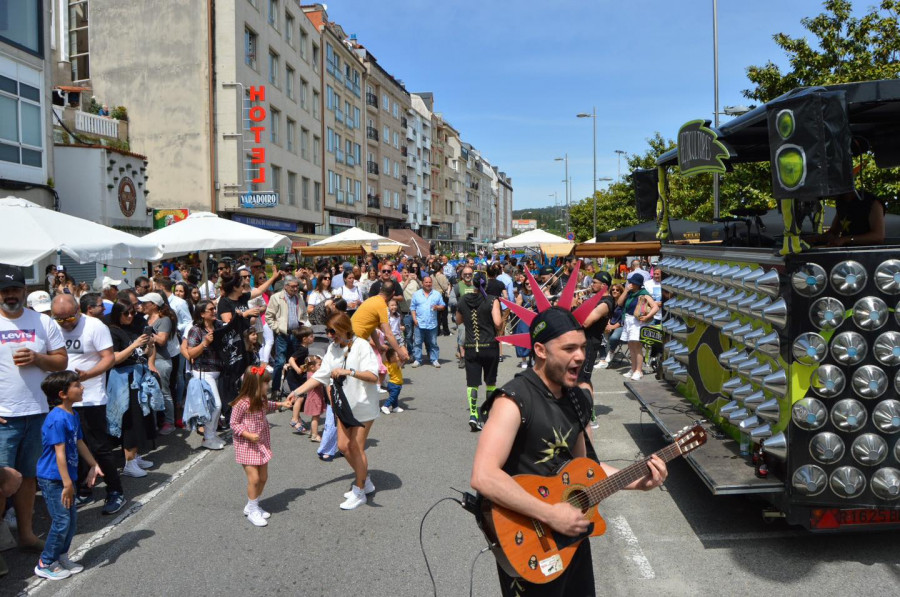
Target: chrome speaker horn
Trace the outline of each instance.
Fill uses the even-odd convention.
[[[810,440],[809,447],[810,453],[814,460],[822,464],[834,464],[841,460],[845,451],[844,443],[837,434],[830,432],[823,432],[816,435]]]
[[[670,354],[674,357],[676,361],[685,365],[689,363],[690,350],[685,346],[681,346],[672,350]]]
[[[797,337],[792,345],[792,354],[794,359],[800,363],[806,365],[812,365],[820,362],[828,355],[828,345],[825,339],[819,334],[811,332],[801,334]]]
[[[845,310],[843,304],[838,300],[832,297],[823,297],[815,301],[810,308],[810,319],[812,323],[817,329],[824,330],[832,330],[837,328],[843,323],[845,315]]]
[[[826,398],[831,398],[840,395],[844,389],[846,384],[846,379],[844,373],[839,367],[829,364],[825,364],[817,368],[812,374],[810,378],[810,388],[819,395]]]
[[[750,416],[750,414],[748,410],[743,407],[728,414],[728,418],[729,422],[733,423],[737,423],[744,420]]]
[[[791,484],[795,493],[809,497],[815,496],[823,492],[827,485],[828,478],[823,469],[817,465],[807,464],[796,469],[792,477]]]
[[[752,316],[758,319],[762,319],[763,310],[767,307],[772,304],[772,300],[769,296],[765,296],[753,303],[749,307],[749,311]]]
[[[751,415],[741,421],[738,425],[741,432],[749,433],[753,429],[759,426],[761,423],[760,419],[756,415]]]
[[[728,288],[726,287],[725,291],[718,295],[715,299],[716,303],[720,306],[728,308],[729,304],[729,301],[733,299],[738,293],[738,291],[732,288]]]
[[[867,399],[879,398],[887,389],[889,384],[888,377],[881,368],[874,365],[865,365],[855,370],[851,378],[851,385],[855,393],[862,398]]]
[[[758,406],[767,400],[767,397],[762,390],[760,390],[755,392],[743,399],[743,404],[750,412],[755,414]]]
[[[759,301],[760,297],[759,295],[752,293],[748,293],[746,297],[737,303],[737,310],[742,313],[748,315],[750,314],[750,306],[755,303]]]
[[[743,291],[737,291],[736,293],[728,298],[726,302],[729,309],[734,310],[738,309],[738,304],[747,298],[748,294]]]
[[[723,284],[733,288],[731,281],[732,276],[737,272],[741,271],[742,267],[738,265],[730,266],[719,274],[719,278]]]
[[[773,369],[771,363],[766,362],[757,367],[753,369],[749,372],[749,377],[755,384],[761,385],[765,377],[772,373]]]
[[[786,372],[782,369],[781,369],[768,375],[763,379],[762,388],[780,397],[786,397],[788,390],[788,381]]]
[[[719,354],[718,361],[723,367],[727,367],[727,364],[729,360],[740,353],[742,353],[741,349],[734,347]]]
[[[868,331],[876,330],[884,326],[887,322],[889,318],[889,313],[887,304],[880,298],[872,296],[868,296],[860,299],[854,304],[852,318],[854,322],[860,329]]]
[[[841,466],[834,470],[830,476],[829,483],[833,492],[839,497],[848,499],[856,497],[862,493],[866,486],[866,479],[863,473],[857,468],[850,466]]]
[[[744,383],[742,379],[738,377],[734,377],[725,381],[721,386],[720,393],[726,396],[731,397],[735,389],[743,385]]]
[[[788,449],[788,443],[784,433],[780,432],[766,439],[762,443],[762,451],[766,454],[768,454],[781,460],[786,460]]]
[[[736,371],[739,365],[744,362],[750,359],[749,354],[743,352],[729,359],[728,368],[732,370],[732,371]]]
[[[900,365],[900,333],[893,331],[890,331],[880,334],[873,344],[873,353],[876,359],[885,366],[893,366]]]
[[[756,409],[755,414],[762,419],[768,422],[777,423],[780,417],[780,405],[777,399],[773,398],[758,405]]]
[[[744,399],[754,393],[755,389],[751,384],[745,384],[735,388],[732,392],[731,397],[739,402],[743,402]]]
[[[731,276],[730,281],[732,286],[736,288],[742,288],[743,284],[743,279],[753,271],[750,267],[745,266]]]
[[[770,423],[765,423],[750,431],[750,435],[751,439],[758,442],[772,436],[772,429]]]
[[[852,260],[848,260],[837,264],[832,269],[830,279],[835,291],[845,296],[853,295],[861,291],[866,284],[867,278],[867,273],[864,267],[858,262]]]
[[[690,332],[687,326],[684,322],[679,322],[678,324],[673,326],[670,330],[670,333],[676,338],[680,340],[687,340]]]
[[[688,371],[684,366],[680,366],[672,369],[671,374],[675,381],[682,383],[686,383],[688,379]]]
[[[766,272],[761,268],[756,268],[749,274],[742,279],[741,283],[742,287],[748,290],[752,290],[755,289],[755,282],[763,276]]]
[[[778,273],[775,269],[770,269],[762,276],[757,279],[754,284],[756,291],[770,296],[774,298],[778,297],[780,293],[780,277]]]
[[[803,398],[792,405],[792,422],[802,429],[810,431],[818,430],[827,423],[828,415],[828,411],[824,404],[816,398]]]
[[[890,295],[895,295],[900,294],[900,260],[892,259],[881,263],[877,268],[874,274],[874,280],[876,285],[881,292]]]
[[[894,399],[882,400],[873,410],[872,417],[874,425],[882,432],[888,434],[892,434],[900,431],[900,402]]]
[[[740,343],[744,343],[744,335],[752,331],[753,331],[754,327],[752,323],[748,323],[736,329],[732,333],[732,338],[736,341]]]
[[[746,360],[740,363],[737,368],[737,373],[742,376],[749,377],[749,373],[760,366],[760,361],[756,358],[752,356]]]
[[[719,415],[726,416],[740,409],[740,404],[736,401],[731,401],[722,406],[719,410]]]
[[[756,346],[757,350],[769,356],[777,358],[780,354],[780,341],[779,334],[774,331],[756,340]]]
[[[872,491],[878,498],[888,501],[896,500],[900,495],[900,471],[895,468],[888,467],[884,467],[875,472],[870,481],[870,487]]]
[[[799,294],[806,297],[814,297],[821,293],[826,287],[826,272],[822,267],[814,263],[807,263],[800,266],[791,276],[791,284],[794,290]]]
[[[783,298],[779,298],[770,305],[764,308],[762,314],[762,319],[766,322],[780,329],[784,329],[787,323],[788,310],[786,302]]]
[[[732,316],[730,311],[727,308],[721,307],[718,313],[711,315],[710,318],[712,324],[718,326],[722,326],[727,323],[731,321]]]
[[[762,338],[765,334],[765,330],[761,327],[760,327],[744,335],[744,344],[752,348],[756,348],[758,339]]]
[[[720,332],[725,336],[733,339],[733,331],[745,325],[739,320],[734,320],[722,326]]]
[[[883,462],[888,456],[888,443],[880,436],[873,433],[864,433],[856,438],[851,445],[851,453],[854,459],[860,464],[864,466],[876,466]]]
[[[858,401],[851,398],[838,401],[833,407],[831,413],[831,420],[833,425],[840,430],[846,432],[857,432],[863,428],[867,420],[867,413],[865,407]]]
[[[865,358],[868,348],[864,338],[861,334],[851,331],[839,333],[833,338],[831,346],[831,352],[834,359],[842,365],[855,365],[861,362]]]

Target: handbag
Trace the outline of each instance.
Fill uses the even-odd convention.
[[[364,425],[355,418],[344,390],[344,384],[346,380],[346,376],[341,376],[332,380],[332,407],[334,415],[345,427],[361,427]],[[346,368],[347,359],[345,355],[344,363],[342,368]]]

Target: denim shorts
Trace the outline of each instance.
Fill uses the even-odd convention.
[[[41,430],[46,414],[36,414],[27,416],[11,417],[5,417],[7,424],[0,424],[0,467],[6,466],[14,468],[25,478],[35,478],[37,462],[42,452],[42,435]]]

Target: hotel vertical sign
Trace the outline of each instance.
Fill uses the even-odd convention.
[[[278,205],[278,193],[273,191],[255,192],[250,190],[252,185],[265,185],[267,180],[266,161],[266,151],[262,143],[262,136],[266,129],[265,124],[268,113],[265,107],[261,105],[248,105],[254,102],[265,102],[265,86],[250,86],[249,92],[246,124],[253,138],[253,145],[249,148],[251,168],[256,165],[255,177],[246,176],[246,192],[240,194],[240,208],[261,208],[274,207]]]

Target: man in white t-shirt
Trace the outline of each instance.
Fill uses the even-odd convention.
[[[20,268],[0,263],[0,468],[10,466],[20,472],[23,478],[22,485],[14,497],[20,547],[29,551],[42,551],[44,542],[33,533],[32,522],[36,489],[36,464],[42,451],[41,428],[48,409],[47,399],[41,388],[41,383],[49,372],[65,370],[68,360],[63,340],[58,328],[49,317],[25,308],[25,278]]]
[[[107,491],[107,498],[101,514],[110,515],[119,511],[124,504],[124,493],[107,431],[106,406],[108,399],[105,384],[105,373],[115,365],[115,359],[110,331],[106,325],[99,319],[82,315],[78,304],[72,296],[63,294],[55,297],[52,303],[53,319],[59,327],[69,356],[68,368],[78,373],[83,387],[83,400],[75,405],[75,410],[79,416],[85,442],[103,472]],[[79,459],[79,482],[77,487],[76,504],[83,505],[93,501],[93,490],[84,483],[87,478],[88,469],[84,459]]]

